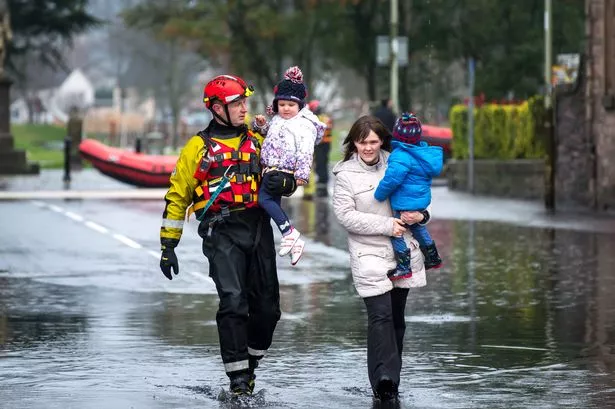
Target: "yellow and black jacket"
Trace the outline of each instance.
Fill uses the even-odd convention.
[[[264,138],[260,134],[250,131],[245,127],[227,127],[212,121],[209,127],[191,138],[182,149],[174,170],[170,178],[170,187],[165,196],[166,205],[164,210],[160,236],[162,245],[175,247],[179,243],[187,210],[189,215],[193,212],[202,217],[202,211],[212,192],[216,190],[226,170],[230,170],[227,175],[234,174],[229,183],[207,210],[207,214],[219,212],[221,208],[239,209],[256,206],[258,189],[260,182],[260,147]],[[203,170],[203,160],[209,161],[208,169]]]

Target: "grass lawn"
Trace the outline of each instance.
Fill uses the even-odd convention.
[[[50,125],[28,124],[23,125],[11,125],[11,132],[15,140],[15,144],[16,148],[26,150],[28,160],[34,162],[38,162],[42,168],[61,168],[63,165],[63,142],[67,130],[63,127]]]
[[[62,168],[64,159],[63,148],[63,141],[66,135],[66,131],[65,127],[50,125],[29,124],[17,125],[15,124],[11,126],[11,132],[15,139],[16,148],[25,150],[29,161],[38,162],[42,168]],[[333,164],[341,160],[342,156],[341,148],[342,138],[344,138],[349,128],[349,124],[347,127],[334,127],[329,162]]]

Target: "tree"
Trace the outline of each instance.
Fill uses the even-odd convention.
[[[328,21],[322,16],[323,10],[308,2],[296,0],[281,2],[277,0],[200,0],[188,1],[146,0],[124,12],[125,21],[130,27],[151,30],[166,40],[174,39],[193,50],[224,71],[243,76],[256,85],[258,90],[272,90],[289,64],[298,65],[302,68],[309,89],[316,71],[322,71],[315,66],[322,63],[324,54],[319,51],[317,38],[325,38]],[[267,104],[267,92],[261,92],[262,103]]]
[[[8,49],[7,62],[8,69],[13,71],[13,75],[19,75],[12,62],[15,57],[29,53],[38,57],[45,64],[60,68],[63,64],[63,50],[72,43],[73,36],[90,28],[100,23],[100,21],[86,12],[87,0],[8,0],[14,38]]]
[[[66,49],[72,45],[73,36],[99,23],[97,19],[85,12],[86,0],[8,0],[13,36],[13,40],[9,45],[5,65],[7,70],[14,78],[18,92],[26,103],[28,110],[28,118],[31,123],[34,119],[34,112],[39,104],[38,99],[33,96],[33,91],[53,85],[57,82],[56,70],[68,71],[65,63]]]
[[[538,92],[543,83],[544,61],[544,36],[543,32],[544,8],[544,0],[517,0],[513,2],[504,2],[488,0],[432,0],[428,2],[413,2],[414,25],[423,39],[428,39],[433,45],[439,60],[443,62],[474,58],[477,62],[476,81],[476,90],[485,93],[488,98],[504,98],[511,92],[518,98],[525,98]],[[554,3],[554,25],[553,50],[554,54],[566,52],[571,53],[580,52],[583,38],[583,24],[584,6],[582,1],[574,0],[561,0]]]

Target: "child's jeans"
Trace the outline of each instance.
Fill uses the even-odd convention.
[[[424,247],[433,243],[433,241],[425,225],[415,223],[409,227],[411,232],[413,236],[418,242],[421,247]],[[393,248],[394,252],[404,252],[408,249],[405,240],[401,237],[391,237],[391,241]],[[400,214],[399,210],[394,212],[394,217],[400,218]]]
[[[272,173],[265,173],[262,179],[259,193],[258,202],[259,206],[265,210],[273,220],[283,235],[289,231],[292,226],[288,217],[281,206],[281,196],[278,195],[274,196],[266,189],[266,180]]]

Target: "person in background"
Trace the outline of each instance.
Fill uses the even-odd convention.
[[[397,118],[392,108],[392,100],[389,98],[385,98],[381,100],[380,106],[372,114],[379,119],[385,125],[389,132],[392,132]]]
[[[419,251],[411,251],[412,277],[391,281],[388,276],[388,271],[396,267],[396,260],[390,240],[390,236],[403,237],[409,249],[416,250],[420,247],[406,226],[429,221],[429,211],[402,212],[399,218],[394,217],[389,202],[378,202],[374,197],[374,190],[384,175],[391,147],[391,135],[382,122],[373,116],[363,116],[354,123],[344,141],[344,159],[335,165],[333,172],[336,177],[333,198],[333,209],[338,220],[348,233],[348,245],[353,283],[367,310],[367,366],[369,379],[375,398],[385,401],[397,399],[401,373],[402,355],[405,331],[405,307],[410,288],[426,286],[426,278],[423,254]]]
[[[322,105],[319,100],[313,100],[308,103],[309,109],[318,117],[321,122],[325,123],[327,127],[320,143],[314,148],[314,168],[317,178],[315,193],[317,197],[328,197],[329,168],[328,165],[331,148],[333,125],[333,121],[331,117],[325,113]],[[304,192],[309,190],[306,185]],[[311,181],[310,185],[314,183],[316,181]],[[306,195],[304,194],[304,198],[307,199]]]
[[[179,244],[187,211],[189,216],[194,212],[199,220],[198,233],[203,239],[203,251],[209,262],[209,274],[215,284],[219,298],[219,305],[216,320],[224,369],[230,380],[230,391],[238,396],[252,394],[255,386],[255,370],[271,344],[274,331],[280,316],[280,301],[273,231],[268,214],[258,206],[257,194],[260,184],[260,157],[262,136],[249,130],[244,121],[248,110],[246,100],[254,91],[242,78],[230,75],[219,75],[205,85],[203,101],[214,117],[207,127],[189,140],[183,148],[170,179],[170,187],[166,195],[160,237],[162,251],[160,267],[164,276],[171,280],[174,274],[179,274],[179,264],[174,249]],[[212,197],[221,188],[219,196]]]

